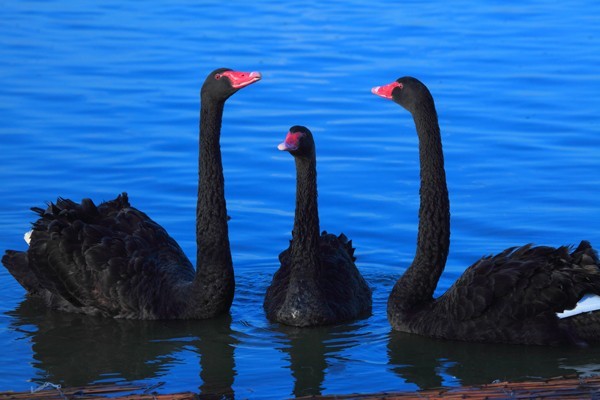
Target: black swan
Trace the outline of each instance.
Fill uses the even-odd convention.
[[[67,199],[60,198],[46,209],[32,208],[41,217],[34,223],[28,250],[24,252],[7,250],[1,262],[30,295],[43,298],[48,306],[62,310],[118,318],[143,319],[205,319],[228,313],[233,299],[235,282],[229,242],[222,166],[219,139],[225,101],[238,90],[259,80],[262,76],[256,72],[248,73],[222,68],[209,73],[201,89],[199,175],[196,228],[197,252],[197,266],[196,270],[178,245],[164,229],[142,212],[130,206],[127,195],[123,193],[114,200],[95,205],[90,199],[85,199],[79,204]]]
[[[265,296],[264,307],[268,319],[288,325],[303,327],[333,324],[347,321],[370,314],[371,310],[371,290],[354,263],[354,250],[351,243],[344,234],[337,236],[324,232],[320,235],[317,196],[316,155],[313,137],[309,130],[302,126],[292,126],[283,143],[278,146],[278,150],[287,151],[294,156],[296,167],[296,200],[294,225],[289,248],[283,251],[279,256],[281,267],[275,274]]]
[[[372,93],[392,100],[412,113],[418,136],[421,174],[419,222],[416,255],[410,267],[396,283],[388,299],[387,314],[393,328],[400,331],[446,339],[483,342],[550,345],[569,344],[583,345],[600,339],[600,313],[585,313],[561,319],[556,314],[573,307],[587,294],[600,294],[600,270],[597,254],[587,241],[582,241],[575,250],[565,246],[558,248],[528,245],[510,248],[497,255],[483,258],[473,264],[463,274],[441,297],[433,299],[433,294],[445,264],[449,249],[450,225],[449,201],[445,175],[441,138],[437,115],[433,99],[427,87],[415,78],[403,77],[387,85],[373,88]]]

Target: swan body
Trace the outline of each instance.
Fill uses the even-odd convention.
[[[588,241],[582,241],[577,248],[527,245],[508,249],[494,256],[482,258],[469,267],[457,281],[440,298],[432,298],[435,288],[445,265],[450,243],[450,215],[440,131],[433,98],[424,84],[412,77],[405,77],[389,84],[373,88],[372,93],[396,102],[412,114],[418,135],[421,172],[421,200],[416,255],[411,265],[395,285],[388,299],[387,314],[392,327],[396,330],[445,339],[485,342],[548,345],[573,344],[583,345],[600,340],[600,313],[584,313],[561,319],[556,315],[573,308],[586,294],[600,295],[600,268],[597,254]]]
[[[279,150],[290,152],[295,157],[297,177],[296,204],[294,226],[289,248],[283,251],[279,256],[281,267],[275,274],[265,296],[264,306],[268,320],[301,327],[333,324],[348,321],[371,313],[371,290],[354,263],[355,259],[351,241],[343,234],[337,236],[324,231],[320,234],[317,201],[316,172],[316,157],[314,141],[311,132],[304,126],[295,126],[290,129],[285,141],[278,146]]]
[[[90,199],[85,199],[79,204],[67,199],[60,198],[45,209],[32,208],[39,218],[33,225],[26,252],[7,250],[1,262],[30,295],[43,298],[48,306],[65,311],[119,318],[144,319],[206,319],[228,312],[232,302],[235,283],[229,243],[219,140],[224,102],[236,91],[259,80],[260,73],[246,73],[223,68],[210,72],[201,89],[199,179],[196,232],[197,242],[197,265],[195,269],[180,247],[163,228],[145,214],[130,205],[127,194],[123,193],[114,200],[95,205]]]

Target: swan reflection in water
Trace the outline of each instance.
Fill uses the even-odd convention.
[[[445,386],[472,385],[490,383],[496,380],[520,380],[555,377],[572,374],[583,375],[596,375],[600,373],[600,346],[586,348],[568,347],[529,346],[498,344],[484,344],[439,340],[391,330],[388,345],[388,356],[391,369],[406,382],[416,384],[421,390]]]
[[[342,354],[347,350],[360,344],[362,337],[356,333],[365,330],[366,321],[360,321],[349,324],[335,325],[304,328],[282,325],[274,325],[275,330],[283,334],[282,339],[276,349],[288,355],[289,366],[294,380],[293,394],[295,397],[321,395],[324,388],[324,382],[326,375],[326,370],[335,367],[338,363],[343,365],[346,361]]]
[[[118,320],[51,311],[34,300],[28,298],[14,310],[6,313],[10,319],[9,329],[19,333],[32,344],[33,366],[38,372],[30,379],[38,385],[46,381],[67,386],[81,386],[99,382],[159,382],[162,377],[172,376],[179,364],[184,369],[198,375],[200,398],[234,398],[234,381],[240,370],[235,361],[235,348],[254,344],[242,342],[269,339],[283,355],[293,381],[293,396],[320,395],[326,388],[325,380],[353,380],[349,367],[360,369],[361,360],[356,355],[383,361],[381,379],[390,383],[385,390],[407,390],[408,384],[414,384],[420,389],[489,383],[495,380],[519,380],[551,377],[572,374],[600,374],[600,347],[578,348],[478,344],[439,340],[388,330],[372,330],[373,318],[343,325],[309,328],[297,328],[274,324],[262,335],[250,338],[231,329],[231,319],[228,315],[214,320],[196,321],[144,321]],[[398,378],[397,382],[389,382],[388,373]],[[197,353],[198,357],[189,357],[189,352]],[[190,359],[199,361],[199,365],[190,363]]]
[[[174,365],[182,363],[180,352],[189,351],[197,352],[200,360],[200,376],[201,384],[199,388],[201,398],[233,398],[233,384],[236,373],[234,351],[237,341],[231,328],[231,317],[227,315],[211,320],[189,321],[183,320],[167,321],[124,320],[96,317],[48,310],[43,303],[34,299],[26,299],[15,310],[5,313],[12,318],[10,329],[23,333],[25,338],[31,340],[34,361],[33,366],[40,371],[31,380],[40,384],[46,381],[67,386],[83,386],[106,380],[113,382],[128,381],[157,380],[167,375]]]

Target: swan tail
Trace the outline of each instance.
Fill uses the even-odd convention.
[[[578,272],[573,278],[573,282],[578,295],[576,306],[556,314],[559,318],[571,321],[576,327],[584,332],[588,332],[595,331],[597,337],[596,341],[600,341],[600,323],[595,330],[596,320],[600,321],[600,264],[597,253],[588,241],[582,241],[576,249],[570,254],[571,258],[571,263]]]
[[[44,295],[50,293],[63,297],[74,303],[78,302],[69,297],[65,288],[66,282],[71,280],[70,270],[61,271],[59,266],[70,264],[61,258],[76,257],[79,261],[82,257],[80,246],[98,243],[102,236],[94,230],[102,220],[118,214],[121,210],[130,207],[127,194],[122,192],[116,199],[102,203],[98,207],[89,199],[83,199],[80,204],[68,199],[59,197],[55,203],[49,202],[46,208],[34,207],[30,209],[39,217],[33,224],[33,229],[28,238],[30,247],[27,252],[7,250],[1,261],[4,266],[20,285],[31,295]],[[65,239],[58,239],[65,235],[69,237]],[[30,260],[36,260],[34,264],[30,264]],[[53,259],[52,263],[48,262],[49,257]],[[57,248],[49,250],[53,246]]]
[[[19,251],[7,250],[1,260],[2,263],[8,271],[23,288],[30,294],[34,295],[39,293],[43,289],[33,271],[29,268],[27,253]]]

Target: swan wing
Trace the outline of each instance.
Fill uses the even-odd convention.
[[[40,216],[34,227],[31,243],[28,253],[29,265],[43,287],[51,293],[63,298],[73,306],[86,312],[128,318],[152,318],[165,312],[164,299],[172,299],[172,292],[179,283],[192,281],[195,271],[181,249],[165,230],[142,212],[130,207],[125,193],[112,201],[102,203],[97,207],[87,198],[80,204],[62,198],[45,210],[34,209]]]
[[[445,311],[460,320],[487,318],[497,319],[504,318],[520,320],[545,317],[554,319],[556,313],[573,308],[584,295],[591,293],[600,294],[600,272],[597,255],[588,243],[584,241],[573,252],[569,247],[525,246],[508,249],[492,257],[484,257],[472,265],[438,301]]]

